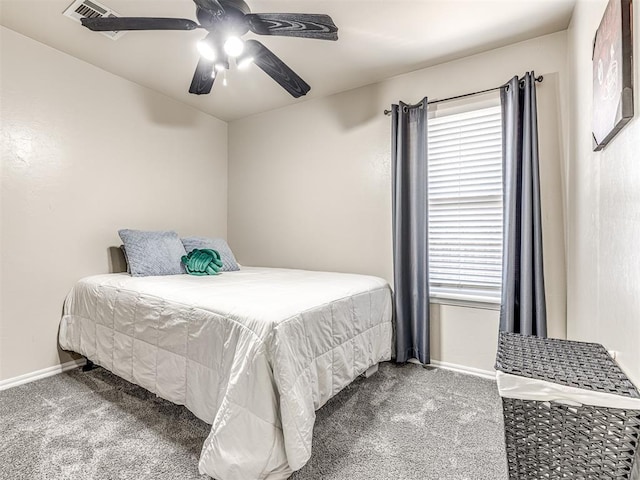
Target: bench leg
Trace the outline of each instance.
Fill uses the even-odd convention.
[[[82,366],[82,370],[83,372],[87,372],[92,370],[96,367],[94,363],[91,360],[87,359],[86,365]]]
[[[379,364],[375,364],[367,369],[364,373],[364,376],[367,378],[371,377],[371,376],[377,372],[379,368]]]

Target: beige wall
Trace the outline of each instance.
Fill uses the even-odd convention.
[[[2,137],[1,254],[0,380],[47,367],[69,358],[57,351],[55,339],[62,302],[73,282],[82,276],[110,270],[107,247],[118,244],[117,228],[173,228],[184,234],[226,235],[227,197],[227,124],[2,28],[2,85]],[[564,204],[572,206],[566,230],[572,232],[570,286],[589,281],[576,267],[594,252],[578,242],[590,213],[579,211],[577,200],[591,202],[589,184],[576,185],[576,152],[563,133],[568,127],[563,89],[570,84],[565,71],[566,35],[565,31],[397,77],[377,84],[236,121],[229,126],[229,240],[240,261],[246,264],[357,272],[382,276],[391,282],[390,124],[381,111],[397,100],[416,102],[424,96],[440,98],[498,85],[514,75],[533,69],[546,77],[538,89],[542,165],[544,233],[550,334],[565,337],[565,287]],[[498,320],[497,311],[433,304],[432,352],[435,360],[486,370],[492,369]],[[591,331],[594,315],[569,327],[576,337]],[[579,16],[570,32],[572,49],[586,28]],[[623,335],[610,342],[625,358],[630,350]],[[574,319],[589,309],[577,299],[574,287],[572,313]],[[572,119],[580,119],[584,107],[573,102]],[[593,172],[587,171],[580,177],[588,183]],[[594,7],[578,9],[581,16]],[[572,190],[562,196],[562,185]],[[562,162],[563,153],[572,161]]]
[[[407,74],[376,84],[324,98],[312,100],[233,122],[229,127],[229,240],[240,261],[246,264],[354,272],[377,275],[392,281],[391,247],[390,120],[381,112],[399,100],[414,103],[424,97],[441,98],[496,86],[531,69],[547,78],[538,86],[543,195],[544,233],[550,325],[551,335],[565,337],[565,273],[563,227],[564,223],[561,173],[562,133],[560,90],[564,80],[566,34],[562,32]],[[433,359],[488,370],[492,370],[498,321],[498,311],[434,306]]]
[[[592,152],[591,129],[592,99],[592,42],[606,5],[606,0],[578,1],[568,33],[568,64],[570,75],[570,120],[571,130],[567,171],[568,211],[567,231],[568,297],[568,338],[603,343],[607,348],[618,352],[618,361],[636,383],[640,385],[640,160],[638,153],[640,149],[640,83],[638,63],[635,64],[635,117],[602,152]],[[640,25],[640,8],[635,4],[634,25]],[[640,35],[636,30],[634,51],[640,53]]]
[[[1,27],[1,103],[2,143],[0,248],[1,254],[0,380],[52,366],[70,358],[57,350],[57,331],[64,297],[76,280],[84,276],[109,271],[108,247],[120,244],[116,231],[123,227],[146,229],[175,229],[182,234],[226,235],[227,195],[227,125],[221,121]]]

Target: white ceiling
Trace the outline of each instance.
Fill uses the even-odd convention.
[[[262,41],[312,86],[311,92],[301,99],[295,100],[255,65],[244,71],[229,71],[227,88],[217,81],[210,95],[189,95],[188,90],[198,57],[194,44],[206,34],[203,30],[187,31],[129,32],[116,41],[88,30],[61,14],[73,0],[0,0],[0,24],[129,80],[167,95],[227,121],[301,101],[307,98],[320,97],[372,83],[400,74],[564,29],[568,26],[575,0],[324,0],[246,0],[254,13],[271,12],[325,13],[331,15],[339,29],[338,42],[281,37],[260,37]],[[123,16],[143,16],[195,18],[195,6],[191,0],[98,0]]]

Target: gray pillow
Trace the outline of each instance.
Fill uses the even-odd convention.
[[[180,258],[187,253],[177,233],[170,231],[145,231],[122,229],[118,233],[124,244],[129,269],[132,276],[154,276],[184,274],[185,272]]]
[[[220,254],[223,265],[220,271],[236,271],[240,270],[239,266],[230,248],[225,240],[220,238],[190,237],[182,238],[182,242],[187,253],[195,249],[210,249],[215,250]]]

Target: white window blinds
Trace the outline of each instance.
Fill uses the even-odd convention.
[[[494,303],[499,302],[501,289],[502,223],[502,160],[501,107],[497,106],[430,119],[428,127],[429,264],[431,295],[435,297]]]

